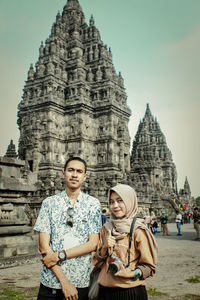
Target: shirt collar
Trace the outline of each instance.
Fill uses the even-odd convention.
[[[68,204],[70,204],[70,201],[68,196],[66,192],[66,190],[64,190],[63,195],[64,201]],[[75,204],[81,201],[83,197],[83,195],[82,191],[80,191],[77,198],[75,202]]]

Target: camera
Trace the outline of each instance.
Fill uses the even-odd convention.
[[[125,267],[128,265],[119,258],[113,254],[111,254],[110,258],[110,262],[109,266],[108,271],[113,274],[118,273],[116,272],[120,271],[121,268],[120,263],[122,263]]]

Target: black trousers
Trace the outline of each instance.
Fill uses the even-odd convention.
[[[61,289],[54,289],[47,287],[42,284],[40,284],[40,286],[38,294],[37,300],[46,300],[50,299],[63,300],[65,299],[64,295]],[[77,288],[78,292],[78,299],[81,300],[88,300],[88,289],[87,287],[85,288]]]
[[[139,286],[131,288],[118,288],[120,287],[112,288],[100,286],[99,295],[98,300],[148,300],[148,298],[145,286]]]

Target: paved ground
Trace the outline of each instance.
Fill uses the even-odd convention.
[[[189,299],[187,300],[193,299],[200,300],[200,283],[190,283],[186,281],[189,277],[200,276],[200,241],[194,241],[195,235],[193,224],[187,224],[183,225],[183,236],[176,236],[176,224],[169,224],[169,228],[170,236],[164,236],[160,233],[156,234],[156,238],[159,249],[159,255],[156,275],[152,278],[147,279],[147,289],[151,288],[167,294],[162,296],[149,296],[149,300],[157,299],[168,300],[172,299],[182,300]],[[24,265],[0,270],[0,287],[10,284],[13,286],[22,288],[37,287],[39,286],[41,265],[38,261],[37,263]],[[196,297],[186,298],[185,294],[191,294],[196,295]]]
[[[170,236],[164,236],[160,233],[156,236],[157,244],[158,242],[159,251],[157,271],[154,277],[147,280],[147,288],[151,287],[163,292],[168,293],[167,299],[171,299],[170,297],[180,296],[181,297],[176,299],[184,300],[184,295],[189,294],[199,295],[199,300],[200,300],[200,283],[190,283],[185,280],[191,277],[200,276],[200,241],[195,241],[196,233],[193,228],[193,224],[185,224],[182,226],[183,232],[183,236],[177,236],[176,224],[169,224],[168,229],[169,227]]]

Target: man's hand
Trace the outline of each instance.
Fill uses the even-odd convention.
[[[58,253],[54,253],[53,250],[47,250],[49,251],[45,251],[41,253],[43,257],[41,260],[43,263],[47,268],[51,268],[57,264],[59,260],[58,257]]]
[[[66,278],[65,279],[63,278],[60,282],[62,289],[62,291],[65,297],[65,299],[69,300],[73,299],[71,300],[78,300],[78,292],[75,286]]]

